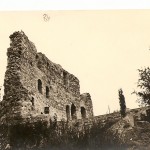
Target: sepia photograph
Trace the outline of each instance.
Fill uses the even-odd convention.
[[[50,10],[36,10],[0,11],[0,44],[0,120],[0,150],[150,150],[150,41],[150,9],[130,9],[68,10]]]

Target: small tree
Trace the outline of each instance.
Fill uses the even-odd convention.
[[[119,89],[118,92],[119,96],[120,110],[121,116],[124,117],[126,116],[126,108],[125,97],[124,97],[122,89]]]
[[[142,105],[150,105],[150,68],[148,67],[143,69],[138,69],[139,73],[139,78],[137,83],[137,87],[140,88],[140,91],[134,91],[133,93],[137,95],[138,97],[137,102],[138,102]]]

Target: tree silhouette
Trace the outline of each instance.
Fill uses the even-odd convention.
[[[121,116],[124,117],[126,116],[126,108],[125,97],[124,97],[122,89],[119,89],[118,92],[119,96],[120,110]]]
[[[142,105],[144,104],[145,105],[150,105],[150,68],[149,67],[142,69],[138,69],[139,73],[139,78],[137,83],[137,87],[140,88],[140,91],[134,91],[133,93],[137,95],[138,97],[137,101]]]

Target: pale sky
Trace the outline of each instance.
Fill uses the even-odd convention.
[[[75,75],[80,81],[80,89],[81,93],[89,92],[91,95],[95,115],[105,114],[108,110],[108,104],[110,108],[110,111],[119,110],[118,89],[122,87],[124,94],[127,107],[132,108],[138,107],[136,100],[136,96],[131,94],[136,88],[136,84],[138,77],[138,69],[145,66],[150,66],[150,53],[149,49],[150,45],[150,10],[101,10],[99,11],[49,11],[27,12],[0,12],[0,34],[1,38],[0,51],[0,85],[3,84],[7,61],[6,53],[10,43],[9,36],[11,34],[15,31],[19,31],[23,30],[36,47],[38,52],[42,52],[52,61],[62,66],[66,70]],[[50,17],[50,19],[47,23],[43,19],[43,14],[47,13]]]

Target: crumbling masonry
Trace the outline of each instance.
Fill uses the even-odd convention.
[[[24,120],[31,120],[36,117],[41,118],[45,118],[49,119],[55,116],[59,122],[60,119],[70,120],[86,118],[89,118],[93,116],[93,110],[91,98],[89,93],[85,93],[80,95],[80,89],[79,80],[73,75],[69,73],[65,70],[59,65],[52,62],[42,53],[38,53],[35,46],[22,31],[20,32],[14,32],[10,37],[11,42],[7,52],[8,60],[7,69],[5,74],[4,87],[4,96],[2,102],[0,103],[1,107],[1,122],[8,121],[18,122]]]

